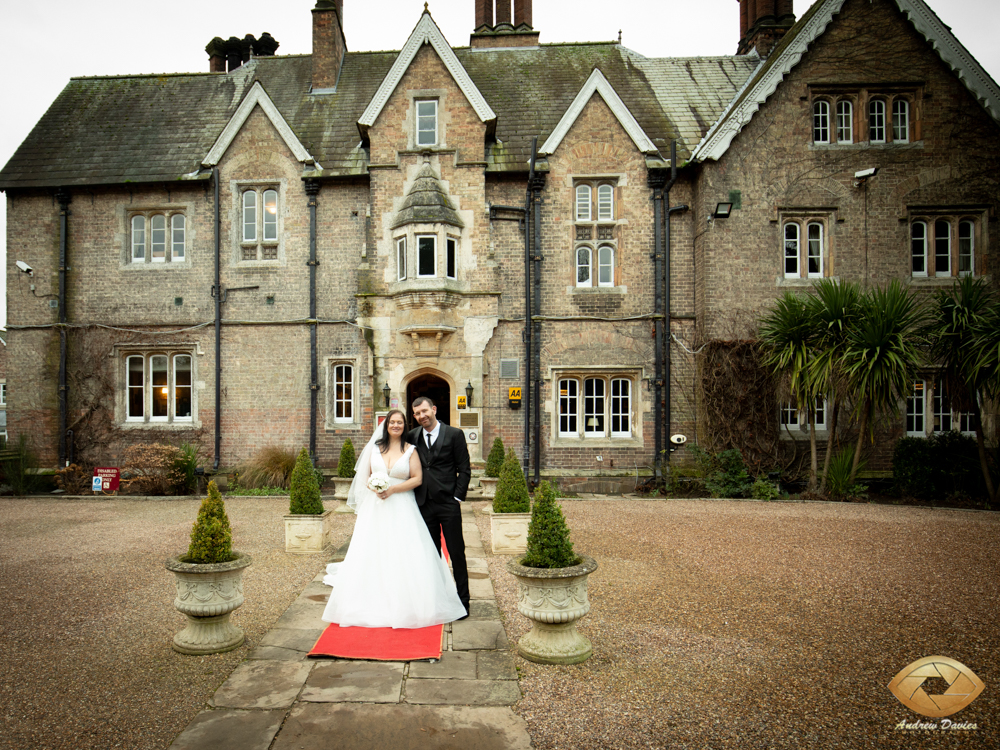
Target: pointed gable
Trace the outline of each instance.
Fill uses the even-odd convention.
[[[496,120],[496,115],[470,77],[427,10],[425,10],[413,31],[397,57],[392,67],[366,108],[358,122],[358,128],[365,137],[369,128],[373,125],[419,51],[424,44],[430,44],[482,122],[486,123]]]
[[[595,93],[600,95],[634,143],[639,151],[645,154],[658,152],[656,148],[617,93],[598,68],[595,68],[551,134],[539,150],[540,156],[554,153]]]
[[[217,165],[256,106],[260,107],[299,162],[322,169],[296,136],[268,95],[259,81],[256,81],[231,118],[202,163],[203,167],[212,167]]]

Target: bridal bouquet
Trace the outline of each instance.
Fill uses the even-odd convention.
[[[387,475],[382,473],[374,473],[368,478],[367,485],[368,489],[377,494],[383,491],[389,487],[389,479]]]

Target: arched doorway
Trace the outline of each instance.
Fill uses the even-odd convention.
[[[412,411],[412,405],[415,399],[425,396],[431,399],[437,407],[436,417],[441,423],[450,424],[450,406],[451,400],[449,384],[443,379],[435,375],[427,373],[417,376],[408,383],[406,393],[406,409],[409,422],[411,427],[415,427],[417,423],[413,420]]]

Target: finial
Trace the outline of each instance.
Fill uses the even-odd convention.
[[[620,46],[622,39],[622,31],[623,30],[619,29],[618,36],[618,43]]]
[[[424,11],[425,13],[429,12],[428,9],[428,2],[425,2],[424,7]]]

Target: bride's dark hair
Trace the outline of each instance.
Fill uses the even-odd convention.
[[[389,442],[388,424],[390,419],[394,414],[398,414],[403,418],[404,426],[404,432],[401,438],[401,448],[405,451],[407,445],[405,425],[406,425],[406,416],[401,410],[397,409],[390,410],[381,424],[382,435],[374,442],[382,454],[388,450]]]

